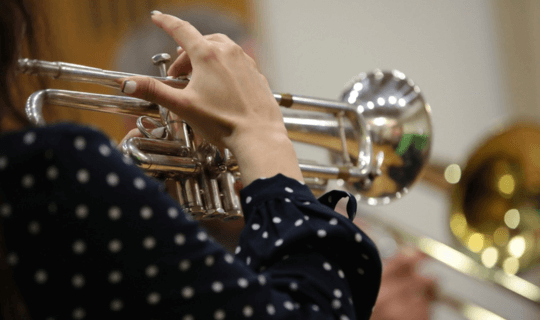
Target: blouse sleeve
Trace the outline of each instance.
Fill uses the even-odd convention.
[[[162,184],[148,177],[114,149],[107,138],[94,130],[68,125],[60,125],[47,128],[37,128],[1,139],[0,160],[0,211],[7,251],[6,261],[11,265],[16,282],[34,319],[184,319],[365,319],[369,318],[378,290],[381,273],[380,260],[374,245],[354,224],[314,198],[309,189],[298,182],[280,175],[255,181],[241,192],[246,224],[235,254],[229,253],[211,239],[195,221],[191,221],[165,192]],[[332,203],[327,197],[323,202]]]
[[[248,263],[254,271],[270,274],[276,288],[287,292],[296,300],[305,302],[312,305],[312,309],[321,310],[337,319],[369,319],[380,286],[381,264],[375,245],[359,228],[346,218],[332,210],[341,198],[348,197],[347,212],[352,219],[356,210],[356,201],[352,195],[342,191],[331,191],[317,200],[306,186],[295,180],[278,175],[269,179],[261,179],[254,182],[241,192],[246,223],[236,253],[238,258]]]

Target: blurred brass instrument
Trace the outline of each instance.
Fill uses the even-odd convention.
[[[479,255],[483,264],[488,267],[496,266],[502,268],[507,274],[516,274],[521,271],[525,271],[540,262],[540,125],[521,123],[507,127],[488,139],[471,155],[459,179],[452,191],[452,203],[450,225],[452,232],[460,242],[472,252]]]
[[[454,259],[455,268],[480,279],[491,281],[540,305],[540,287],[515,275],[538,266],[540,259],[540,125],[526,122],[518,122],[500,129],[482,142],[478,148],[472,153],[463,169],[456,164],[443,167],[439,165],[428,165],[424,177],[424,181],[439,187],[451,197],[449,224],[453,235],[468,251],[467,260]]]

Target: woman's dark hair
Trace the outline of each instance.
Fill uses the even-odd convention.
[[[0,132],[2,132],[2,126],[8,116],[19,125],[27,125],[28,121],[20,111],[15,106],[14,92],[21,92],[21,88],[16,85],[14,81],[17,61],[23,49],[28,56],[34,56],[38,49],[33,24],[34,18],[30,11],[26,0],[2,0],[0,3],[0,95]]]
[[[37,44],[33,24],[33,19],[25,0],[0,0],[0,134],[6,122],[6,118],[20,126],[29,123],[22,113],[15,108],[14,92],[20,94],[23,90],[15,84],[16,63],[22,51],[29,56],[36,56],[32,53],[37,52]],[[0,320],[9,320],[30,319],[30,315],[14,282],[11,271],[6,262],[6,251],[4,246],[2,225],[0,225]]]

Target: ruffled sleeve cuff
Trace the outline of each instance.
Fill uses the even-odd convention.
[[[243,203],[246,225],[242,233],[239,246],[236,251],[238,258],[249,259],[249,266],[256,271],[269,270],[285,256],[309,252],[321,254],[329,261],[339,266],[350,288],[358,318],[368,317],[375,302],[380,284],[382,266],[378,252],[373,242],[353,223],[333,210],[340,198],[349,197],[347,209],[350,218],[356,210],[356,201],[353,196],[345,192],[333,191],[322,196],[319,201],[313,195],[307,186],[298,181],[279,174],[271,178],[256,180],[241,191],[241,199]]]

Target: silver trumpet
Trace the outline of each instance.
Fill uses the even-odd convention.
[[[357,199],[371,205],[385,204],[404,195],[418,178],[423,167],[428,161],[432,136],[429,105],[425,102],[418,87],[402,73],[396,70],[389,72],[377,70],[369,74],[361,73],[349,81],[340,101],[274,93],[274,97],[282,108],[285,125],[292,140],[324,147],[333,153],[332,166],[300,161],[300,167],[307,183],[315,192],[324,190],[329,180],[338,179],[357,192]],[[150,175],[167,179],[184,211],[196,218],[211,218],[234,219],[242,216],[241,204],[233,186],[239,177],[238,165],[233,155],[227,150],[222,151],[204,141],[196,143],[193,131],[179,116],[158,105],[131,97],[78,92],[63,90],[48,89],[35,92],[29,98],[26,105],[27,117],[37,125],[46,125],[41,111],[44,105],[58,105],[97,111],[138,116],[137,126],[145,137],[128,139],[122,146],[122,152]],[[20,73],[45,75],[58,79],[101,84],[119,89],[119,80],[136,74],[110,71],[69,63],[22,59],[17,62]],[[162,75],[155,78],[177,88],[183,88],[189,84],[189,78],[172,78],[166,76],[166,63],[170,61],[169,54],[158,54],[151,58]],[[164,133],[157,137],[155,131]]]

